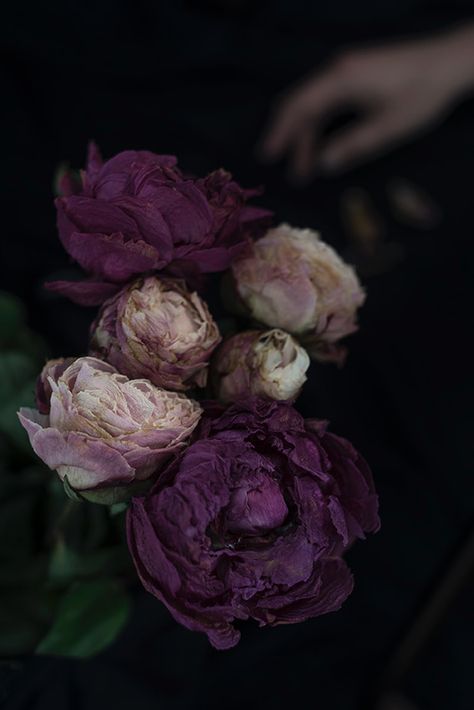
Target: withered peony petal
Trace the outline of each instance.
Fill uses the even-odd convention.
[[[180,394],[159,389],[147,380],[130,380],[108,363],[92,357],[63,360],[53,360],[46,364],[41,375],[40,404],[48,415],[29,409],[22,409],[19,413],[20,421],[28,433],[32,447],[39,457],[75,490],[86,491],[90,499],[105,502],[118,495],[122,501],[126,493],[124,487],[144,481],[156,475],[166,462],[185,447],[201,415],[201,409],[197,403]],[[93,496],[94,489],[122,487],[110,495]],[[130,496],[136,488],[132,487]]]
[[[172,273],[195,278],[197,274],[224,270],[248,242],[249,234],[254,234],[267,213],[261,210],[247,210],[246,202],[254,193],[244,190],[223,171],[217,171],[203,180],[184,176],[177,166],[175,156],[153,154],[148,151],[123,151],[104,163],[95,144],[90,144],[87,168],[82,174],[82,188],[75,186],[67,189],[67,194],[56,201],[59,234],[64,247],[88,273],[123,285],[133,276],[167,268]],[[136,252],[124,250],[124,244],[136,244],[148,258],[141,261],[136,259]]]
[[[206,633],[212,645],[220,649],[230,648],[238,642],[240,635],[233,622],[251,617],[263,625],[294,623],[338,609],[353,589],[352,575],[341,556],[358,536],[378,528],[375,491],[369,469],[358,453],[344,440],[329,434],[325,427],[306,422],[290,405],[252,397],[223,410],[211,403],[190,447],[171,464],[143,498],[133,500],[127,516],[128,544],[139,575],[145,587],[166,605],[175,619],[188,628]]]
[[[221,339],[219,331],[204,301],[195,293],[190,292],[183,282],[167,278],[161,279],[154,275],[134,282],[104,304],[91,330],[91,353],[107,360],[129,377],[144,377],[158,386],[169,390],[184,391],[194,387],[205,387],[207,380],[207,372],[210,358]]]
[[[45,288],[50,291],[66,296],[79,305],[88,307],[99,305],[112,296],[119,290],[120,286],[117,284],[110,283],[103,281],[97,281],[86,280],[82,281],[62,281],[46,282]]]

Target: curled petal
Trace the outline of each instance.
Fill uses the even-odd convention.
[[[241,619],[255,619],[262,625],[288,624],[337,610],[352,591],[353,578],[342,556],[357,537],[379,528],[373,483],[366,463],[347,441],[328,433],[325,423],[304,420],[290,405],[251,397],[225,409],[210,403],[192,444],[166,470],[144,497],[133,500],[127,514],[127,542],[142,584],[168,607],[175,619],[189,629],[204,632],[213,646],[223,649],[236,645],[240,635],[234,624]]]
[[[198,404],[182,395],[159,389],[147,380],[130,380],[108,363],[92,357],[75,359],[50,361],[45,367],[40,377],[40,403],[45,414],[29,409],[20,409],[19,418],[27,432],[34,451],[50,468],[56,470],[70,491],[86,492],[88,498],[103,502],[127,497],[126,487],[130,485],[130,496],[139,484],[156,476],[168,461],[185,447],[202,414]],[[108,494],[96,496],[93,490],[115,489]]]
[[[47,282],[45,285],[46,289],[50,291],[67,297],[75,303],[82,306],[90,307],[99,305],[112,296],[120,289],[120,285],[104,281],[95,281],[91,280],[77,281],[69,281],[59,280],[61,281]]]
[[[78,491],[100,486],[105,483],[109,485],[116,483],[124,484],[134,479],[134,471],[119,453],[102,442],[83,438],[79,435],[73,433],[63,434],[56,429],[41,424],[33,411],[26,409],[21,409],[19,415],[20,421],[28,433],[33,450],[52,470],[57,470],[62,481],[67,476],[70,485]]]
[[[67,184],[62,196],[56,202],[59,235],[66,250],[96,280],[124,284],[134,277],[154,270],[192,278],[196,284],[200,274],[226,269],[245,246],[250,235],[258,232],[257,226],[269,215],[263,210],[247,210],[247,200],[255,193],[242,189],[225,171],[218,171],[203,179],[183,175],[174,156],[154,154],[148,151],[123,151],[104,163],[95,144],[90,143],[86,170],[82,174],[82,186]],[[92,301],[69,290],[76,300]]]
[[[183,282],[151,276],[139,280],[124,289],[114,298],[104,304],[92,329],[91,352],[111,362],[122,372],[131,377],[145,377],[158,386],[171,390],[184,391],[192,387],[205,387],[207,380],[207,371],[211,355],[221,340],[219,331],[204,301],[195,293],[190,293]]]

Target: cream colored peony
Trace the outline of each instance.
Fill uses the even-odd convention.
[[[134,282],[104,304],[92,329],[91,354],[99,356],[111,363],[121,372],[131,377],[145,377],[156,385],[167,389],[181,391],[194,387],[206,386],[209,358],[221,339],[219,331],[204,301],[195,293],[188,291],[183,282],[151,276]]]
[[[21,408],[19,418],[29,436],[32,447],[36,453],[51,469],[55,470],[67,487],[94,501],[109,503],[127,499],[139,484],[155,477],[167,461],[185,446],[200,418],[202,411],[198,404],[184,395],[159,389],[146,379],[130,380],[109,364],[91,357],[83,357],[75,360],[64,369],[47,362],[43,372],[47,374],[50,391],[49,411],[44,414],[32,409]]]
[[[364,303],[365,295],[354,269],[343,261],[333,249],[321,240],[318,233],[312,230],[294,228],[287,224],[283,224],[268,231],[264,237],[254,243],[251,252],[235,262],[231,268],[238,297],[248,310],[253,319],[268,326],[282,329],[300,337],[315,358],[336,360],[341,358],[341,349],[334,344],[357,329],[356,320],[357,309]]]
[[[306,372],[310,363],[308,355],[292,336],[278,328],[266,331],[246,331],[229,338],[217,352],[213,365],[213,378],[217,397],[224,402],[232,402],[242,397],[253,395],[265,396],[275,400],[294,400],[298,395],[306,379]]]

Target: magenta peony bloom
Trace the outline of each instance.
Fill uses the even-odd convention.
[[[201,410],[198,404],[182,395],[158,389],[145,379],[129,380],[109,364],[91,357],[83,357],[75,360],[63,370],[54,361],[46,365],[42,373],[49,373],[48,384],[51,392],[49,414],[42,414],[35,410],[22,408],[18,416],[28,434],[34,451],[51,469],[55,469],[66,486],[87,499],[97,502],[111,503],[126,499],[158,470],[174,454],[183,448],[200,418]]]
[[[233,622],[253,618],[262,626],[294,623],[338,609],[353,589],[352,575],[341,555],[358,538],[379,529],[378,504],[369,467],[349,442],[326,431],[325,423],[304,419],[289,405],[256,398],[235,405],[223,411],[215,406],[202,418],[198,440],[170,465],[145,497],[133,499],[127,518],[129,547],[143,585],[167,606],[174,618],[189,629],[204,632],[217,649],[226,649],[238,643],[240,635]]]
[[[247,243],[248,235],[269,212],[246,206],[246,200],[257,192],[244,190],[225,171],[219,170],[200,180],[186,176],[178,168],[175,156],[157,155],[148,151],[123,151],[104,163],[96,146],[91,143],[86,170],[82,173],[82,187],[78,189],[74,181],[65,176],[61,182],[63,196],[56,200],[59,235],[66,250],[91,277],[84,282],[53,282],[49,287],[84,305],[97,305],[115,293],[121,285],[140,274],[165,269],[170,273],[185,276],[224,270]]]
[[[357,330],[356,319],[357,310],[364,302],[365,296],[354,270],[341,259],[332,248],[320,240],[318,233],[308,229],[297,229],[283,223],[253,244],[252,251],[236,261],[232,266],[233,279],[238,298],[252,318],[270,327],[281,328],[300,338],[311,355],[317,359],[341,362],[345,355],[345,349],[339,345],[339,340]]]
[[[204,301],[195,293],[190,293],[183,282],[152,276],[139,280],[124,289],[104,304],[92,329],[91,351],[95,356],[102,357],[113,365],[122,373],[130,377],[145,377],[158,386],[173,390],[185,390],[195,386],[202,387],[206,386],[209,358],[221,339],[218,329]]]
[[[294,400],[298,395],[306,379],[306,372],[310,363],[309,357],[304,349],[295,340],[292,336],[278,329],[263,331],[244,331],[229,338],[217,351],[212,364],[212,379],[215,393],[218,399],[224,402],[232,402],[253,395],[261,395],[277,400]]]

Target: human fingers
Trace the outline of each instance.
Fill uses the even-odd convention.
[[[328,112],[346,100],[348,93],[341,73],[332,68],[327,70],[316,78],[307,82],[299,89],[286,96],[278,105],[265,132],[261,146],[261,153],[263,157],[269,160],[277,159],[288,150],[291,144],[298,141],[298,137],[304,127],[311,123],[313,130],[313,135],[317,130],[317,124]]]

